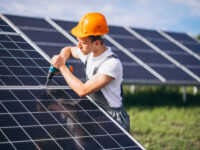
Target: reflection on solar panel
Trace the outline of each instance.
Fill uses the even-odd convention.
[[[36,18],[24,17],[17,16],[5,15],[22,31],[38,46],[50,57],[51,57],[54,55],[59,54],[62,48],[69,45],[71,46],[75,45],[72,42],[59,32],[45,20],[40,18]],[[67,61],[75,68],[74,70],[74,74],[78,77],[82,79],[85,79],[84,67],[82,63],[79,60],[71,59]]]
[[[90,101],[87,99],[75,99],[74,93],[72,90],[38,89],[12,89],[8,90],[0,90],[0,128],[1,126],[0,135],[0,149],[46,149],[50,150],[63,149],[78,149],[76,150],[84,149],[88,150],[89,149],[133,149],[137,150],[142,149],[135,140],[134,142],[131,137],[126,134],[111,120]]]

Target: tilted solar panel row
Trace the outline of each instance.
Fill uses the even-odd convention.
[[[187,82],[196,82],[193,78],[186,74],[186,73],[176,66],[171,62],[161,55],[148,45],[126,30],[124,28],[120,27],[112,27],[109,33],[109,34],[113,39],[119,43],[130,52],[135,56],[137,57],[149,66],[167,80],[165,81],[168,82],[174,82],[178,83]]]
[[[185,51],[180,47],[175,44],[166,38],[162,35],[155,31],[136,29],[134,30],[139,33],[141,35],[147,39],[156,46],[161,49],[167,54],[174,59],[184,66],[199,77],[200,75],[200,57],[198,58],[196,58],[191,55]]]
[[[37,149],[46,149],[50,150],[65,149],[84,150],[93,149],[115,149],[124,150],[133,149],[137,150],[142,149],[140,145],[129,136],[122,131],[118,126],[103,113],[99,110],[97,106],[87,99],[81,99],[77,96],[76,96],[72,90],[44,89],[43,90],[37,89],[9,89],[11,90],[0,89],[0,149],[30,149],[28,150]]]
[[[105,43],[112,48],[122,62],[124,67],[124,82],[138,83],[147,84],[159,84],[163,83],[168,84],[197,84],[200,82],[199,79],[200,69],[199,60],[194,57],[186,52],[181,48],[176,45],[167,39],[162,35],[156,31],[147,30],[131,28],[133,30],[149,41],[155,46],[161,49],[162,53],[166,53],[170,58],[170,59],[167,58],[150,46],[137,37],[132,34],[123,27],[109,26],[110,30],[108,35],[125,49],[131,53],[125,54],[123,50],[122,50],[113,43],[106,38]],[[23,17],[17,16],[5,15],[22,31],[35,43],[51,57],[55,54],[58,54],[63,47],[70,45],[74,45],[71,39],[69,39],[61,33],[51,24],[47,20],[40,18]],[[51,20],[66,32],[66,33],[70,34],[70,30],[78,23],[76,22],[65,21],[57,20]],[[83,70],[83,64],[79,61],[73,59],[68,61],[74,65],[75,70],[79,70],[79,73],[74,72],[79,78],[83,79],[85,78],[85,74]],[[183,66],[183,67],[174,63],[171,59],[175,60]]]
[[[182,33],[168,32],[166,30],[165,34],[166,33],[173,38],[185,46],[191,50],[195,53],[199,55],[200,57],[200,42],[194,39],[186,34]]]
[[[61,49],[66,46],[69,45],[74,45],[70,40],[65,37],[59,32],[54,28],[47,22],[43,19],[37,18],[30,18],[14,16],[7,16],[15,25],[39,47],[50,57],[51,57],[56,54],[59,54]],[[82,79],[85,79],[85,74],[83,68],[84,68],[82,63],[78,60],[72,59],[68,62],[73,66],[74,70],[74,74],[78,77]]]

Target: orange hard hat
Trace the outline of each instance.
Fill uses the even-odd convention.
[[[109,28],[108,28],[106,19],[105,19],[104,15],[103,15],[100,13],[89,13],[85,15],[84,15],[79,22],[77,26],[72,29],[71,32],[74,36],[79,37],[84,37],[92,35],[94,36],[101,35],[105,34],[109,32]]]

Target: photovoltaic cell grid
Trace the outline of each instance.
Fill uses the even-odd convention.
[[[6,86],[16,86],[21,85],[25,86],[32,85],[44,85],[46,81],[48,69],[50,65],[44,58],[25,41],[22,37],[18,35],[0,34],[0,71],[1,69],[0,78],[0,84]],[[62,76],[58,76],[53,79],[56,81],[55,84],[60,85],[66,84],[63,77]]]
[[[199,60],[188,53],[181,48],[176,45],[164,37],[156,31],[149,30],[137,29],[133,29],[137,32],[162,50],[181,64],[183,65],[192,72],[198,76],[200,76],[200,62]],[[182,74],[180,71],[180,75],[179,73],[178,75],[180,78]]]
[[[180,83],[185,82],[187,83],[196,82],[195,80],[179,68],[174,64],[161,55],[142,41],[124,29],[125,28],[112,26],[111,25],[109,35],[115,40],[137,57],[161,75],[166,79],[168,83]]]
[[[0,89],[0,149],[27,149],[31,150],[42,149],[54,150],[67,149],[79,150],[86,149],[86,150],[93,149],[97,150],[98,149],[128,150],[129,149],[140,150],[141,148],[131,139],[90,101],[86,99],[80,99],[72,90],[40,89],[12,89],[8,90]]]
[[[67,21],[63,20],[59,20],[53,19],[53,21],[57,24],[63,29],[76,39],[76,37],[71,34],[71,29],[75,27],[78,23],[79,22]]]
[[[47,22],[44,19],[40,18],[34,18],[28,17],[16,16],[6,15],[6,17],[10,20],[20,29],[35,43],[43,50],[46,52],[47,50],[51,58],[54,55],[59,53],[61,49],[67,45],[71,44],[71,42],[67,39],[60,33],[55,29]]]
[[[23,17],[19,16],[5,15],[24,33],[39,47],[51,58],[51,57],[60,53],[61,49],[67,46],[73,46],[74,44],[72,42],[59,32],[53,27],[45,20],[41,18],[37,18]],[[68,63],[73,66],[74,70],[74,74],[78,77],[82,79],[85,79],[84,66],[80,61],[72,58],[68,60]]]
[[[183,33],[168,32],[164,32],[166,33],[179,42],[194,52],[200,56],[200,43],[189,36],[187,34]]]
[[[0,18],[0,32],[15,32],[5,21]]]

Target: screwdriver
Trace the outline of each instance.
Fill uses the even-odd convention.
[[[46,80],[45,87],[47,85],[48,81],[52,79],[56,72],[57,74],[59,71],[59,69],[55,68],[52,64],[49,69],[47,77],[47,82]],[[73,71],[73,67],[67,63],[65,64],[72,73]]]

